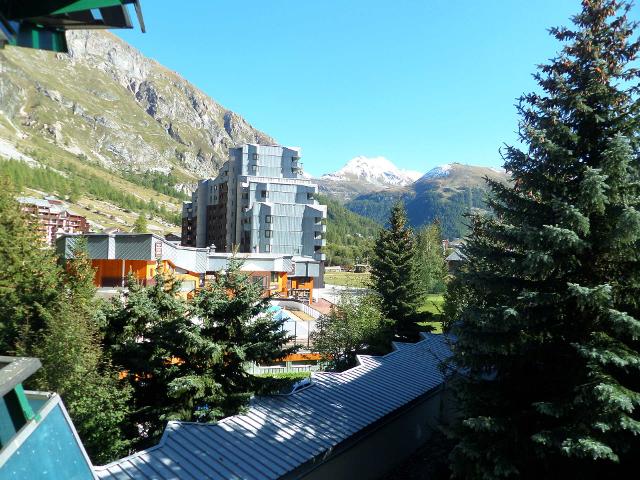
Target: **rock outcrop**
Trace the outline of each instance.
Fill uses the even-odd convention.
[[[254,128],[240,116],[226,109],[180,76],[147,57],[112,33],[95,31],[70,31],[68,35],[69,55],[12,47],[0,51],[0,138],[12,144],[20,151],[37,151],[42,155],[73,155],[115,170],[177,172],[190,179],[213,175],[226,158],[228,147],[247,142],[260,143],[275,143],[272,138]]]

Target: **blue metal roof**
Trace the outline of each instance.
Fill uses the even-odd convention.
[[[169,422],[159,445],[104,466],[94,468],[99,479],[276,479],[324,453],[373,423],[441,385],[444,379],[438,363],[450,355],[446,337],[441,335],[423,334],[423,340],[413,344],[394,344],[397,350],[382,357],[359,356],[359,365],[342,373],[316,373],[313,377],[314,385],[290,395],[255,398],[247,413],[226,418],[215,424]]]

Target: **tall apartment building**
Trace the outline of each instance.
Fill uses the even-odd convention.
[[[89,232],[89,225],[85,217],[80,215],[74,214],[65,209],[63,203],[59,200],[39,199],[31,197],[18,197],[17,199],[21,206],[23,211],[30,215],[37,221],[39,233],[46,242],[50,245],[54,245],[57,237],[64,234],[85,233]]]
[[[327,244],[325,239],[327,208],[316,200],[318,186],[303,176],[299,150],[294,148],[246,144],[241,147],[229,149],[229,161],[224,163],[215,179],[206,179],[199,182],[197,190],[192,194],[192,202],[184,202],[182,216],[182,244],[186,246],[207,247],[214,245],[217,251],[230,252],[236,245],[242,253],[275,253],[305,256],[321,261],[325,259],[321,248]]]

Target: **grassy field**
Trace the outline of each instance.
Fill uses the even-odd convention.
[[[369,286],[370,278],[370,273],[336,272],[327,272],[325,275],[325,284],[354,287],[360,287],[365,288]]]
[[[423,304],[419,310],[420,313],[426,312],[431,313],[436,318],[440,316],[444,301],[444,298],[442,294],[431,294],[426,297]],[[424,322],[418,323],[421,325],[434,327],[432,333],[438,334],[442,333],[442,322],[438,321],[430,321],[428,322]]]
[[[444,302],[444,298],[442,294],[431,294],[427,295],[422,306],[419,310],[421,312],[427,312],[431,313],[435,315],[440,315]]]

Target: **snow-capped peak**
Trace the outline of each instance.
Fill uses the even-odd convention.
[[[423,175],[419,172],[408,170],[400,169],[389,160],[383,156],[373,157],[358,156],[352,159],[343,167],[339,170],[335,172],[323,175],[321,178],[327,180],[342,181],[359,180],[381,186],[402,186],[409,185]]]
[[[430,179],[444,177],[448,176],[451,172],[452,164],[444,164],[434,168],[430,170],[420,178],[425,179]]]

